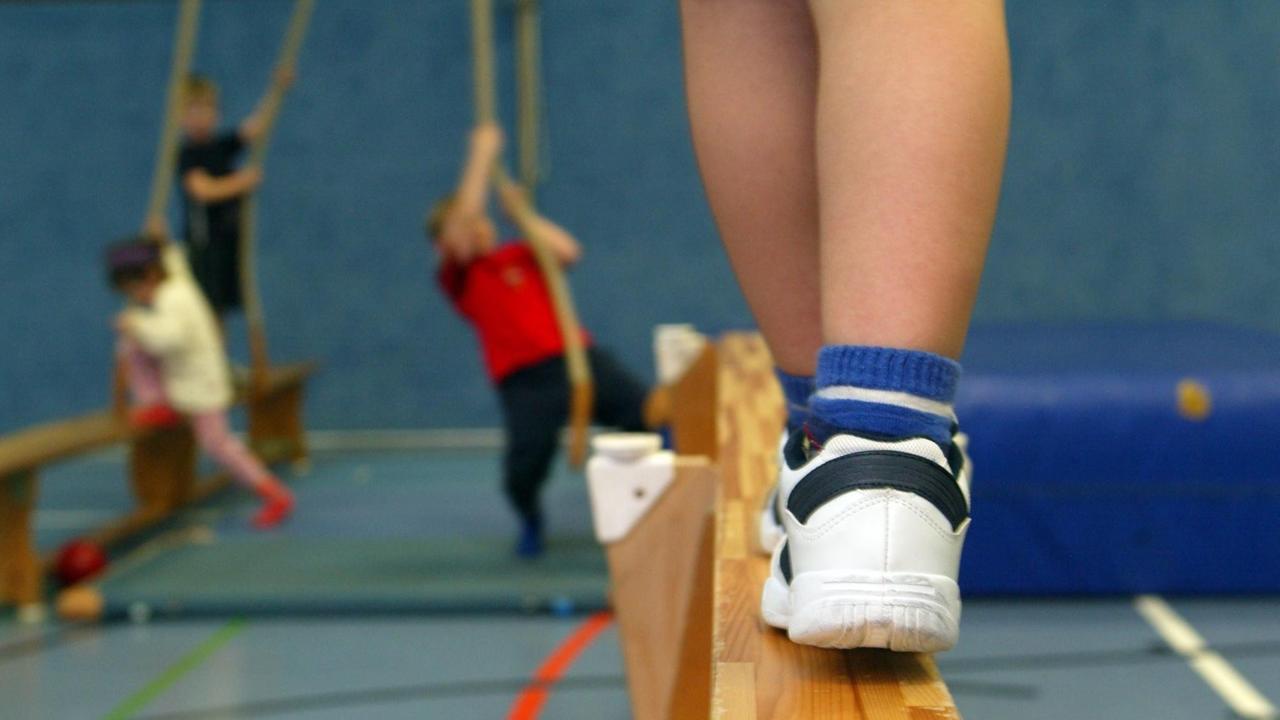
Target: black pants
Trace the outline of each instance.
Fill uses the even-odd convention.
[[[189,243],[188,248],[191,271],[216,315],[221,317],[242,307],[242,287],[240,275],[240,241],[238,235],[225,235],[200,243]]]
[[[569,417],[569,390],[565,361],[561,356],[520,369],[503,379],[498,387],[503,410],[506,439],[504,462],[504,489],[515,510],[526,519],[540,514],[540,496],[559,444],[561,432]],[[609,353],[597,348],[589,348],[588,355],[595,385],[594,422],[632,432],[644,430],[644,405],[649,390]]]

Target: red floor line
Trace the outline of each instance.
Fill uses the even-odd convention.
[[[579,656],[613,620],[612,612],[602,611],[589,617],[572,633],[561,642],[543,661],[527,685],[515,699],[508,714],[508,720],[536,720],[549,696],[552,689]]]

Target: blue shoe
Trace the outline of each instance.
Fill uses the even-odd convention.
[[[521,519],[521,530],[515,548],[516,555],[523,559],[534,559],[541,556],[545,550],[545,543],[542,518],[538,516]]]

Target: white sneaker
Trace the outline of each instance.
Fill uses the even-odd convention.
[[[757,552],[764,555],[771,555],[786,535],[782,523],[782,512],[778,499],[779,495],[777,480],[766,495],[765,500],[760,508],[757,526]],[[960,466],[963,472],[968,473],[970,464],[967,452],[968,437],[963,433],[957,433],[951,438],[960,455]],[[785,429],[780,437],[777,462],[778,474],[786,467],[785,450],[789,435]]]
[[[781,510],[778,501],[778,491],[776,481],[773,487],[767,494],[765,501],[760,510],[757,527],[757,550],[762,554],[771,554],[777,547],[784,537]],[[779,474],[786,465],[784,453],[788,440],[788,433],[784,429],[779,440],[778,447],[777,465]]]
[[[883,648],[905,652],[936,652],[950,649],[957,641],[961,607],[957,578],[961,548],[969,523],[969,465],[964,452],[965,438],[958,435],[949,459],[934,442],[920,438],[889,442],[848,435],[832,436],[818,454],[809,457],[800,432],[786,444],[778,491],[785,538],[773,551],[771,574],[762,593],[762,614],[767,624],[786,630],[793,642],[829,648]]]

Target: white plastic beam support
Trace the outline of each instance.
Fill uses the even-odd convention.
[[[663,385],[673,384],[681,378],[702,352],[708,341],[707,337],[697,332],[691,324],[661,324],[654,327],[653,341],[658,382]]]
[[[664,493],[675,478],[675,454],[661,449],[661,437],[651,434],[631,433],[599,435],[592,441],[595,452],[587,466],[588,485],[597,540],[603,544],[609,544],[623,539]]]

